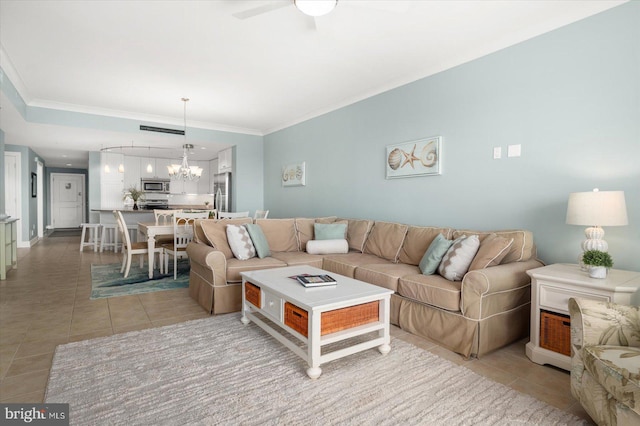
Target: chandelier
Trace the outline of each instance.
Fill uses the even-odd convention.
[[[170,178],[173,180],[194,181],[198,181],[202,175],[203,169],[197,166],[189,166],[187,156],[189,150],[195,147],[191,144],[186,143],[186,103],[190,100],[187,98],[182,98],[184,105],[184,136],[185,142],[183,145],[183,151],[182,164],[174,164],[167,166]]]

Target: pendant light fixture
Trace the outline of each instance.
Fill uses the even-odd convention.
[[[151,157],[150,148],[149,146],[149,161],[146,167],[146,172],[149,174],[153,173],[153,168],[150,161]]]
[[[195,147],[191,144],[187,143],[186,132],[187,127],[186,124],[186,103],[190,100],[187,98],[182,98],[184,105],[184,138],[183,151],[182,164],[174,164],[167,166],[171,180],[198,181],[202,175],[203,169],[197,166],[189,166],[187,157],[189,149],[193,149]]]

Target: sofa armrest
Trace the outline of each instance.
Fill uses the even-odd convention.
[[[223,286],[227,284],[226,279],[226,258],[223,252],[219,251],[212,247],[202,243],[198,243],[191,241],[187,246],[186,250],[191,262],[197,264],[196,268],[192,267],[191,273],[195,272],[205,276],[201,277],[214,286]]]
[[[472,319],[479,320],[517,308],[530,302],[531,293],[530,288],[531,277],[525,271],[544,265],[540,261],[533,259],[525,261],[508,263],[468,272],[463,278],[461,288],[461,311],[465,317]]]

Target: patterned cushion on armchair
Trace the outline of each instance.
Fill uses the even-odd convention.
[[[571,392],[580,402],[591,417],[600,425],[613,425],[640,424],[640,307],[626,306],[606,302],[571,298],[568,303],[571,316],[572,363],[571,378]]]

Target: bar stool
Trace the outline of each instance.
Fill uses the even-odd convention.
[[[93,246],[95,252],[97,252],[98,246],[98,241],[100,230],[101,225],[98,223],[81,223],[82,230],[81,237],[80,247],[79,251],[82,252],[85,246]],[[89,239],[85,242],[86,229],[89,229]]]
[[[108,249],[113,247],[114,253],[117,253],[119,245],[118,240],[118,235],[117,224],[101,224],[100,252],[104,251],[105,245]]]

